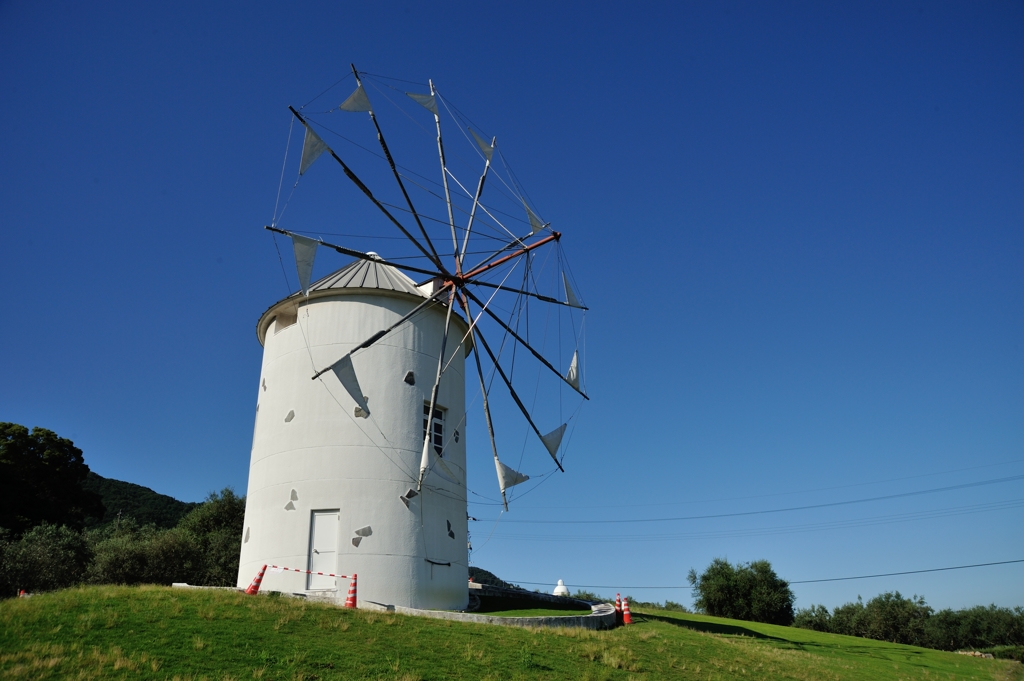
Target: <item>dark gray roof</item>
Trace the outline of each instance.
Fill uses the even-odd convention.
[[[417,288],[414,281],[382,260],[369,260],[357,259],[357,260],[311,284],[309,288],[309,292],[337,289],[363,288],[389,290],[411,294],[420,297],[425,297],[424,293]]]

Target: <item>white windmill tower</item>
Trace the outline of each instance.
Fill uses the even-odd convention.
[[[447,166],[437,102],[447,105],[430,83],[430,94],[405,93],[434,116],[443,192],[426,191],[447,209],[445,217],[416,209],[403,181],[411,173],[394,162],[358,72],[353,69],[358,88],[340,107],[326,113],[367,111],[405,206],[396,206],[377,196],[314,130],[310,114],[291,109],[305,133],[299,176],[324,152],[334,157],[346,175],[406,239],[413,257],[398,256],[387,261],[372,253],[339,246],[280,229],[277,215],[270,230],[292,238],[301,290],[272,305],[259,319],[256,332],[264,350],[252,450],[238,582],[243,588],[264,563],[311,571],[267,574],[264,588],[291,591],[336,591],[336,579],[315,573],[359,574],[359,600],[413,608],[458,609],[466,607],[469,540],[466,474],[467,416],[465,363],[470,354],[505,509],[507,489],[530,478],[499,461],[491,386],[501,386],[560,470],[559,448],[573,412],[551,431],[540,431],[533,413],[547,404],[534,393],[530,408],[513,385],[517,367],[532,366],[582,398],[578,345],[583,326],[570,316],[573,340],[558,350],[573,350],[562,371],[529,339],[530,300],[570,313],[585,310],[571,288],[559,248],[556,267],[544,269],[532,263],[538,248],[557,244],[561,235],[539,220],[517,187],[498,177],[525,209],[529,233],[518,237],[505,226],[508,216],[481,196],[498,149],[468,129],[484,167],[471,194]],[[356,259],[311,285],[313,259],[320,245]],[[556,282],[558,293],[540,291],[541,274]],[[485,325],[503,336],[496,347],[484,337]],[[435,246],[449,239],[450,257],[446,263]],[[410,230],[394,214],[403,210],[417,226]],[[429,222],[441,224],[446,235],[430,237]],[[466,195],[464,200],[451,196],[450,177]],[[465,226],[455,224],[457,212],[465,213]]]

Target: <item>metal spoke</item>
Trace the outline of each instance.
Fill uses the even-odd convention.
[[[371,255],[367,253],[336,245],[320,240],[318,244],[332,249],[341,254],[346,255],[373,262],[382,262],[393,268],[425,275],[429,275],[432,279],[442,275],[440,272],[392,262]],[[293,232],[265,225],[265,229],[277,233],[291,237]]]
[[[341,166],[346,175],[385,215],[408,239],[414,243],[424,256],[441,269],[440,263],[435,261],[435,256],[426,250],[423,246],[387,209],[373,194],[370,190],[362,181],[337,154],[334,150],[328,147],[327,150],[331,155]],[[308,123],[302,115],[289,105],[290,112],[305,126],[309,127]]]
[[[543,364],[571,388],[589,401],[589,397],[584,393],[570,384],[566,378],[545,358],[538,352],[524,339],[520,336],[509,326],[495,314],[478,298],[464,286],[463,290],[472,300],[482,307],[483,311],[500,325],[521,344],[528,350]]]
[[[435,302],[438,297],[448,289],[448,285],[439,289],[431,296],[419,304],[412,310],[386,329],[379,331],[357,346],[344,355],[349,356],[361,349],[368,348],[389,333],[412,317],[432,302]],[[331,369],[337,362],[317,372],[311,379],[314,380]]]
[[[392,156],[372,108],[370,108],[369,114],[377,132],[378,139],[387,160],[409,208],[420,229],[422,235],[433,256],[431,260],[441,272],[447,273],[430,239],[405,187]],[[361,80],[354,64],[350,64],[358,86],[362,87]]]
[[[435,381],[431,393],[428,415],[428,427],[425,432],[417,487],[417,491],[421,491],[424,477],[429,466],[429,449],[432,432],[432,421],[441,379],[443,372],[443,368],[446,346],[454,304],[455,292],[453,288],[450,292],[444,330],[442,338]]]
[[[479,339],[482,346],[487,353],[514,400],[533,430],[543,443],[543,436],[535,424],[528,411],[516,392],[510,380],[505,373],[497,359],[491,350],[482,333],[477,330],[475,337]],[[564,472],[564,469],[553,455],[553,458],[560,471]]]
[[[475,279],[471,282],[472,284],[533,297],[545,302],[576,308],[566,302],[537,293],[525,290],[512,288]],[[576,309],[589,310],[584,305]]]

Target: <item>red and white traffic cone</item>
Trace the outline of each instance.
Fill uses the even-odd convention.
[[[622,612],[622,606],[621,601],[620,594],[616,593],[615,606],[615,610],[618,614]]]
[[[349,587],[348,593],[343,608],[357,608],[357,574],[353,574],[353,577]]]
[[[623,625],[629,625],[633,623],[630,611],[628,602],[628,598],[624,598],[622,602],[623,614]]]
[[[266,563],[261,569],[250,585],[245,591],[246,594],[251,595],[256,595],[258,592],[267,567]]]
[[[24,589],[20,589],[19,592],[18,596],[19,598],[23,598],[27,597],[27,593]]]

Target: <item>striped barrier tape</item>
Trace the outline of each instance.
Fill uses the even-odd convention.
[[[306,570],[281,566],[269,565],[268,568],[273,571],[276,572],[290,571],[299,573],[347,579],[353,578],[355,576],[350,576],[337,574]]]

